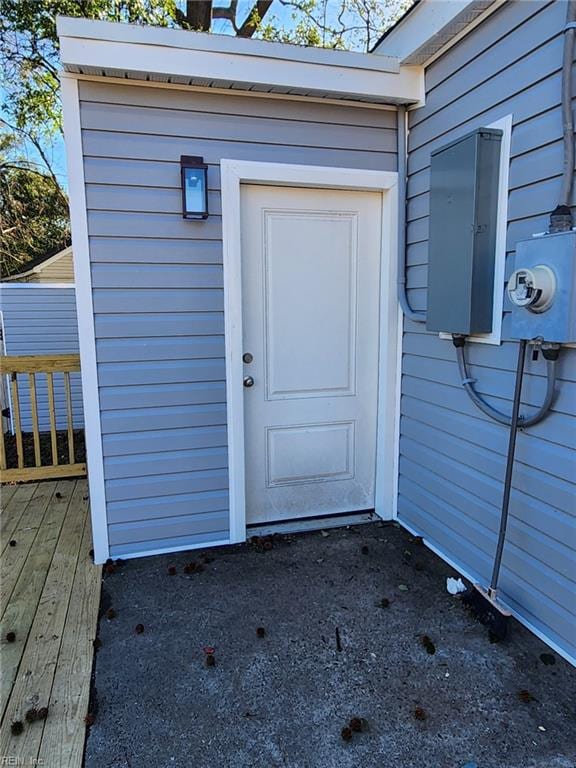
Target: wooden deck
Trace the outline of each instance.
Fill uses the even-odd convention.
[[[2,487],[0,590],[0,704],[1,710],[0,765],[41,765],[47,768],[66,768],[82,765],[93,653],[100,594],[101,568],[93,565],[90,555],[92,545],[86,480],[64,480]],[[27,723],[24,716],[29,709],[48,707],[47,720]],[[23,721],[24,729],[20,735],[12,735],[13,721]],[[10,631],[16,634],[15,642],[6,641]]]

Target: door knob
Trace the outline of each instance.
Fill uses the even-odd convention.
[[[254,380],[252,376],[245,376],[243,380],[243,383],[244,387],[249,388],[253,386],[254,384]]]

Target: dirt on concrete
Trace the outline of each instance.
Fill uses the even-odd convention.
[[[446,592],[446,577],[457,575],[444,562],[396,525],[375,524],[275,538],[240,546],[128,561],[109,571],[105,578],[93,691],[98,707],[86,742],[86,768],[371,768],[574,768],[576,764],[576,670],[515,621],[506,643],[490,643],[485,629],[464,611],[460,599]]]

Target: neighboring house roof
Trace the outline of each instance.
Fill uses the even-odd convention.
[[[54,250],[42,256],[28,262],[24,265],[21,270],[8,276],[2,278],[2,282],[17,281],[30,276],[40,273],[47,268],[63,258],[70,256],[72,253],[72,246],[68,245],[64,249],[60,248]]]
[[[416,0],[413,4],[399,20],[383,34],[372,50],[374,54],[397,57],[402,65],[423,65],[433,56],[467,30],[470,25],[478,22],[480,18],[500,6],[505,0]]]

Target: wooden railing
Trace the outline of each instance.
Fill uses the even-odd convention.
[[[86,463],[77,462],[74,437],[73,403],[70,373],[81,371],[79,354],[62,355],[30,356],[0,356],[0,375],[9,377],[9,385],[11,402],[10,408],[16,451],[16,466],[8,467],[6,445],[7,438],[2,428],[0,440],[0,478],[2,482],[36,480],[49,478],[81,476],[86,474]],[[37,391],[38,376],[46,376],[50,443],[51,464],[42,464],[41,438],[45,433],[40,431]],[[33,466],[26,466],[24,438],[22,429],[21,394],[23,382],[28,385],[33,446]],[[63,375],[66,422],[66,430],[58,430],[54,382],[55,375]],[[64,432],[67,443],[67,461],[63,461],[59,453],[59,431]],[[8,403],[1,402],[2,409],[8,408]]]

